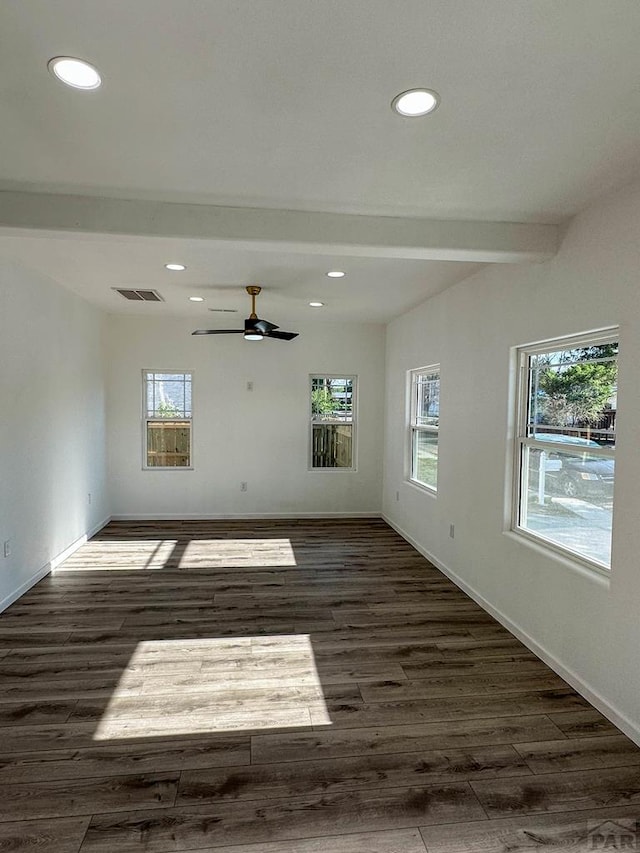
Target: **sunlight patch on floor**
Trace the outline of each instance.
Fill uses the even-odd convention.
[[[170,561],[178,546],[178,539],[136,540],[134,548],[131,541],[118,541],[108,542],[101,540],[87,542],[80,550],[73,554],[55,569],[55,574],[70,572],[124,571],[153,570],[164,569],[168,561]]]
[[[87,542],[81,549],[64,560],[56,569],[56,573],[86,571],[120,571],[202,569],[223,570],[228,569],[271,568],[289,568],[297,565],[293,547],[289,538],[209,539],[179,539],[103,541]]]
[[[282,567],[291,567],[297,565],[291,541],[287,538],[270,538],[261,539],[195,539],[188,542],[179,558],[179,566],[183,568],[196,569],[201,567],[215,568]]]
[[[210,732],[237,731],[308,727],[313,719],[315,725],[331,723],[317,669],[310,636],[299,635],[142,641],[138,644],[112,695],[94,734],[94,740],[102,740],[199,734]]]

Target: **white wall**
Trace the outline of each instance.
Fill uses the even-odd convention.
[[[150,518],[246,515],[379,513],[381,499],[384,351],[383,326],[330,324],[295,325],[301,336],[291,342],[269,341],[249,343],[241,337],[192,337],[190,332],[202,322],[177,319],[131,318],[109,317],[109,448],[111,492],[114,517]],[[193,449],[195,470],[142,470],[141,396],[143,369],[193,371]],[[308,385],[310,373],[358,374],[358,471],[308,471]],[[240,481],[248,482],[247,493],[240,492]],[[246,391],[250,380],[255,390]]]
[[[384,514],[398,528],[487,602],[507,623],[512,624],[633,736],[640,740],[640,563],[640,186],[636,185],[588,210],[571,224],[558,257],[544,264],[526,267],[491,267],[426,302],[390,324],[387,331]],[[613,325],[620,325],[619,407],[612,570],[610,584],[584,573],[507,532],[513,419],[511,357],[514,346]],[[408,369],[438,362],[442,364],[439,488],[437,499],[404,482],[405,422],[405,374]],[[455,539],[449,538],[449,523],[455,523]]]
[[[5,607],[47,569],[49,562],[82,536],[101,524],[109,515],[106,481],[105,393],[103,371],[103,323],[101,313],[51,281],[4,261],[0,266],[0,607]],[[11,556],[4,558],[3,541],[11,540]]]

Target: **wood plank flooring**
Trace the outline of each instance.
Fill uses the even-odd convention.
[[[380,520],[112,523],[0,616],[0,850],[68,853],[440,853],[520,853],[556,846],[582,852],[598,849],[595,827],[609,822],[640,842],[640,750],[522,645]]]

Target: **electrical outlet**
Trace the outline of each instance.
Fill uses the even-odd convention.
[[[246,481],[242,481],[240,485],[240,489],[242,492],[246,492],[248,489],[248,484]]]
[[[254,388],[253,381],[247,381],[246,386],[246,390],[249,392],[253,391],[253,386]]]
[[[11,539],[9,539],[4,541],[4,557],[7,558],[11,556],[12,546]]]
[[[455,526],[454,524],[450,524],[449,529],[449,535],[452,540],[455,536]]]
[[[400,495],[399,491],[396,491],[396,501],[399,501],[400,497]]]

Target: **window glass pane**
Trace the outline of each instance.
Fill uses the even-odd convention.
[[[560,350],[533,355],[529,360],[529,388],[527,436],[543,440],[547,434],[567,435],[577,439],[578,444],[594,441],[601,445],[614,446],[617,399],[617,343],[608,343],[574,349]]]
[[[156,418],[191,418],[191,374],[173,374],[147,373],[147,417]]]
[[[525,529],[555,544],[606,566],[610,566],[613,504],[614,460],[584,453],[546,452],[524,445],[522,449],[523,457],[520,510],[520,526]]]
[[[318,423],[314,422],[312,426],[312,468],[352,468],[352,423]]]
[[[415,425],[422,426],[437,426],[439,415],[439,400],[440,382],[438,374],[416,374],[416,405],[414,419]]]
[[[336,420],[347,423],[353,421],[353,378],[312,377],[311,398],[312,418],[316,421]]]
[[[190,467],[190,448],[191,426],[180,421],[148,421],[147,426],[147,467]]]
[[[414,429],[412,433],[412,479],[417,481],[434,489],[437,489],[438,433]]]

